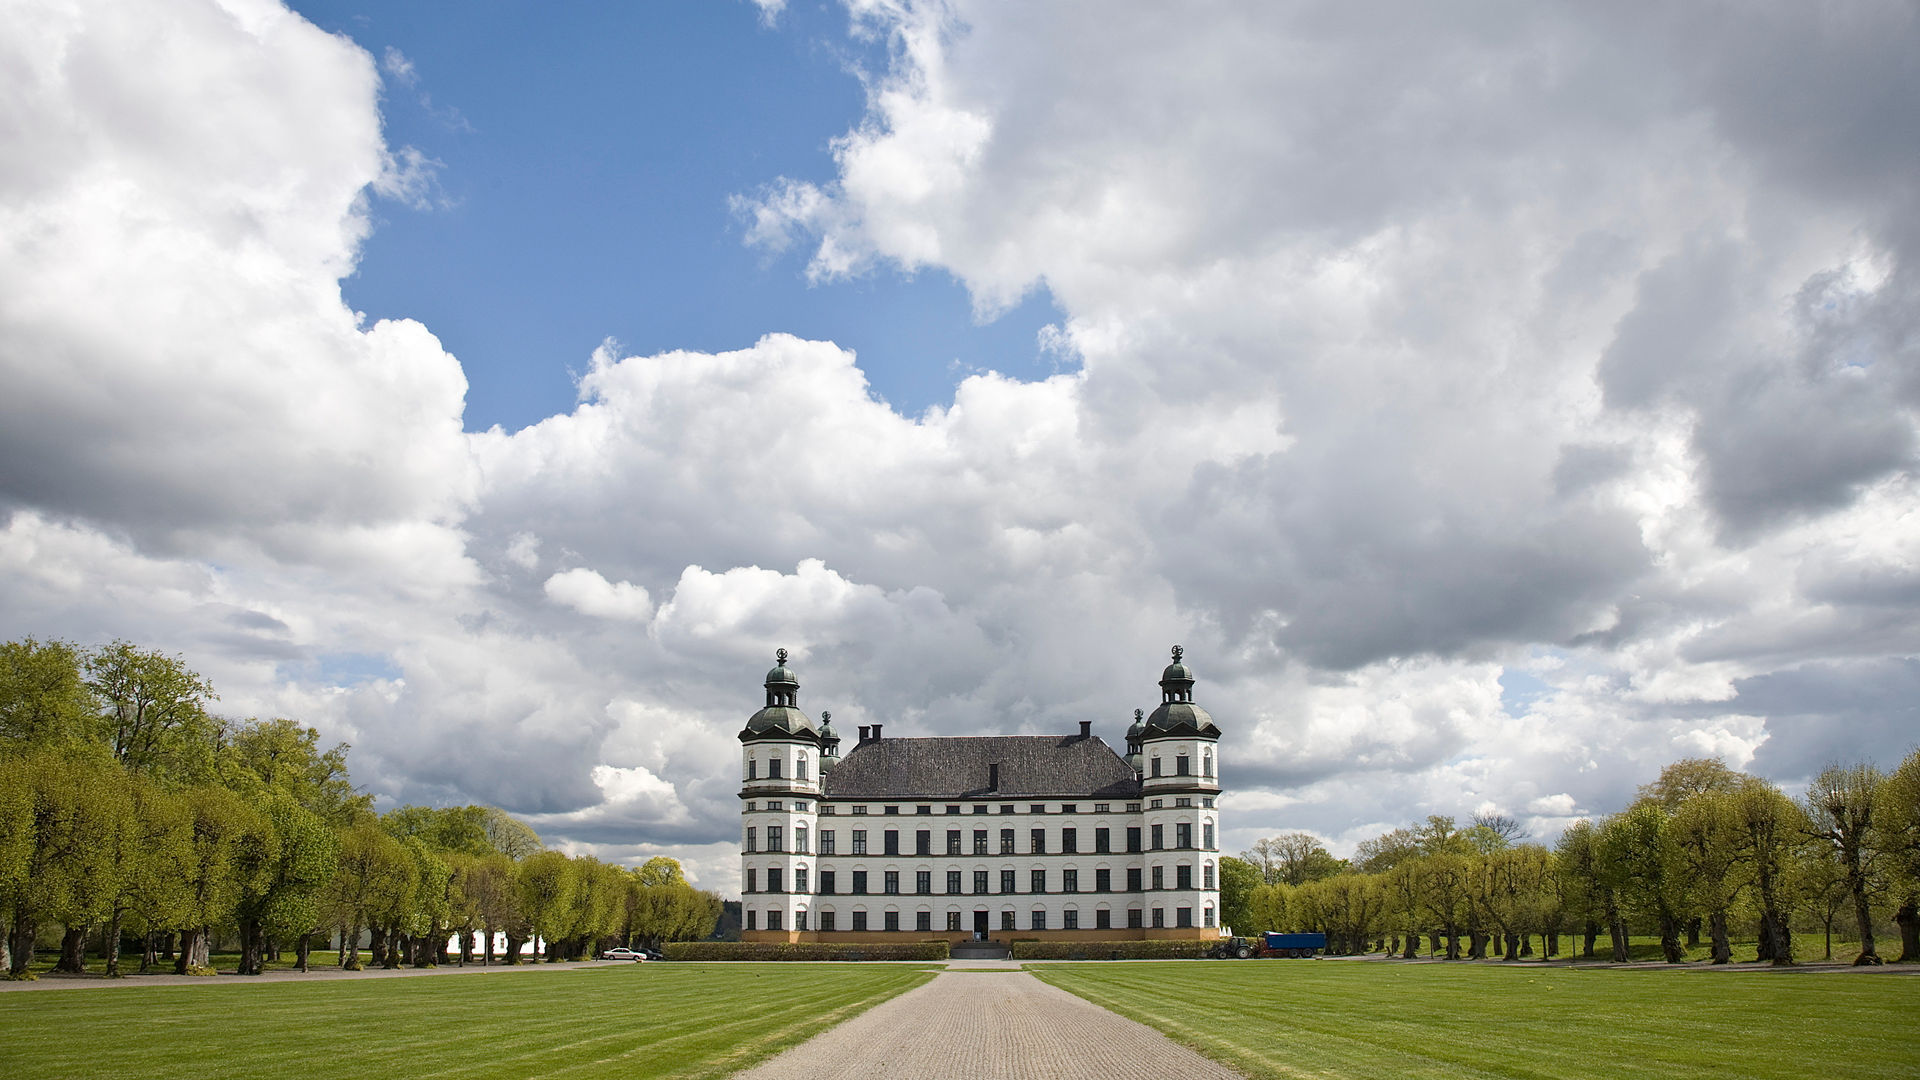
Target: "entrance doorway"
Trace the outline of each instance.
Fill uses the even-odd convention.
[[[973,940],[980,941],[985,941],[989,939],[989,913],[984,910],[977,910],[973,917]]]

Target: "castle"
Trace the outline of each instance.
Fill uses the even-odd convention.
[[[1078,733],[1059,736],[885,738],[880,724],[860,728],[858,742],[843,758],[827,712],[818,726],[797,707],[799,684],[782,649],[765,680],[766,702],[738,735],[743,747],[743,940],[768,942],[1040,939],[1078,941],[1217,937],[1219,933],[1218,726],[1192,699],[1193,675],[1177,645],[1160,681],[1163,702],[1147,717],[1136,711],[1123,759],[1082,720]]]

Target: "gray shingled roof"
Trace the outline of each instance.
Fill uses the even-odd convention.
[[[827,797],[955,799],[1058,795],[1124,797],[1138,795],[1140,785],[1131,767],[1099,737],[1061,736],[1019,736],[888,738],[860,743],[822,778],[824,792]],[[999,787],[989,789],[990,766],[998,763]]]

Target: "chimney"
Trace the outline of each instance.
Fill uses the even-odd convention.
[[[989,781],[987,786],[987,790],[992,791],[997,791],[999,787],[999,774],[1000,766],[998,762],[989,764]]]
[[[1082,739],[1087,739],[1091,737],[1091,721],[1081,720],[1079,736]]]
[[[872,739],[878,742],[881,738],[882,725],[878,724],[871,725]]]
[[[863,744],[869,740],[870,727],[863,725],[858,727],[858,741]]]

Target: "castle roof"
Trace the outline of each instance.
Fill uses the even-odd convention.
[[[824,797],[927,799],[982,799],[1072,795],[1123,798],[1137,796],[1141,786],[1131,766],[1099,737],[1066,735],[898,738],[875,739],[861,743],[822,779]]]

